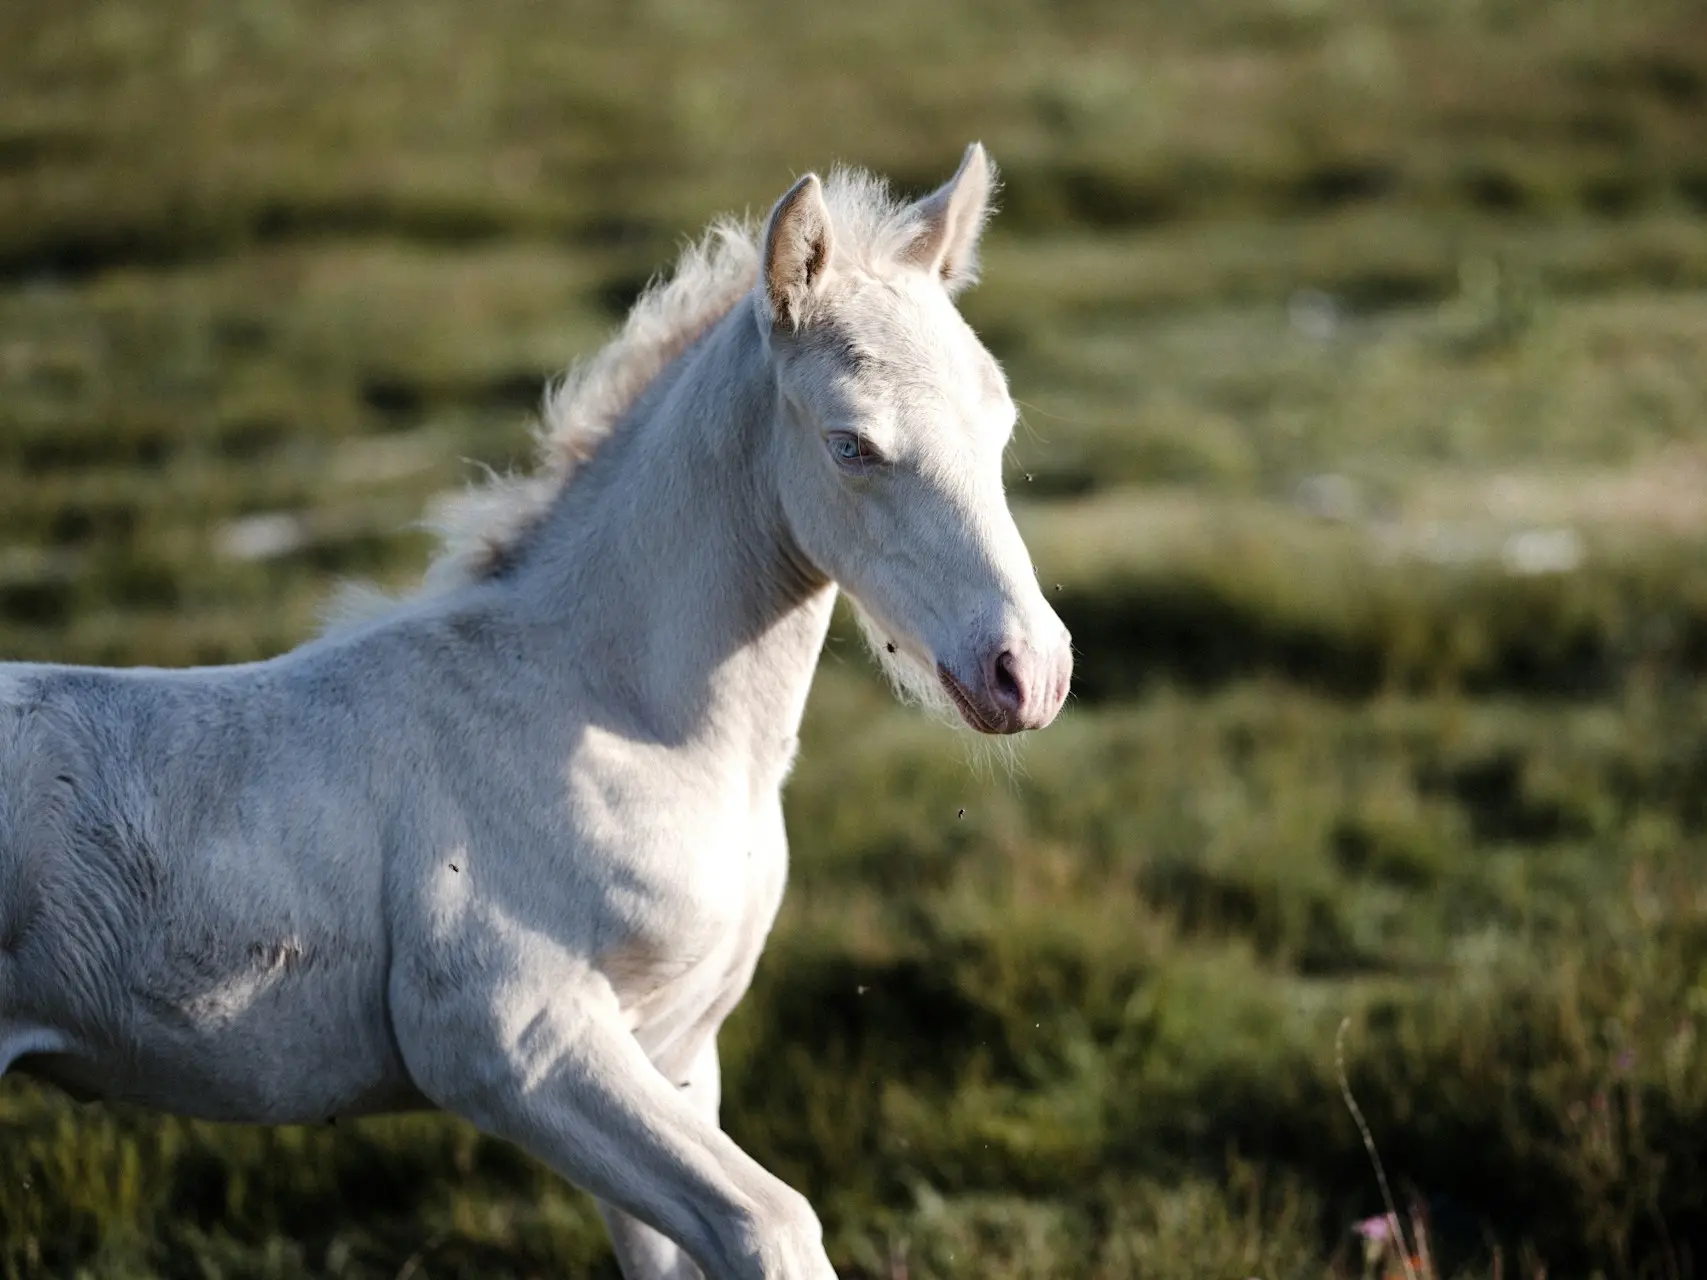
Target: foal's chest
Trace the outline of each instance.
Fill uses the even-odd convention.
[[[624,894],[615,935],[620,939],[596,958],[643,1042],[672,1040],[698,1026],[720,1022],[745,992],[780,904],[786,876],[786,848],[779,802],[703,834],[682,847],[669,870]]]
[[[582,864],[597,904],[592,961],[612,987],[642,1043],[663,1043],[725,1016],[746,988],[780,904],[787,862],[780,793],[781,767],[759,771],[767,783],[755,787],[752,771],[728,769],[715,757],[697,761],[595,736],[588,743],[571,778],[571,806],[583,845]]]

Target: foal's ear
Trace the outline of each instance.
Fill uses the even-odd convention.
[[[816,174],[807,173],[778,202],[768,220],[765,232],[762,277],[764,306],[773,327],[799,328],[811,299],[823,279],[834,246],[830,218],[821,183]]]
[[[981,143],[971,143],[954,178],[915,205],[922,228],[905,255],[907,260],[940,276],[951,294],[976,281],[978,244],[989,213],[996,182],[995,169]]]

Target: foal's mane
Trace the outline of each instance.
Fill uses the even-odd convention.
[[[444,590],[497,577],[518,560],[549,509],[653,382],[754,288],[759,268],[763,228],[750,220],[722,219],[684,248],[670,274],[654,280],[635,302],[620,330],[604,347],[547,386],[533,472],[521,475],[492,475],[444,505],[432,523],[441,538],[441,549],[427,572],[426,590]],[[837,168],[824,185],[836,238],[836,255],[877,273],[898,259],[921,226],[915,206],[894,199],[883,180],[861,170]]]

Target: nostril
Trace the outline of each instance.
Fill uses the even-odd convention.
[[[1024,698],[1023,689],[1016,671],[1016,661],[1011,651],[1003,651],[995,660],[993,672],[992,691],[996,699],[1009,708],[1017,712],[1023,704]]]

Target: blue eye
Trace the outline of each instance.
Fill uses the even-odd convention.
[[[827,438],[827,445],[834,458],[841,464],[857,464],[873,462],[877,459],[877,454],[864,439],[853,433],[839,431],[830,433]]]

